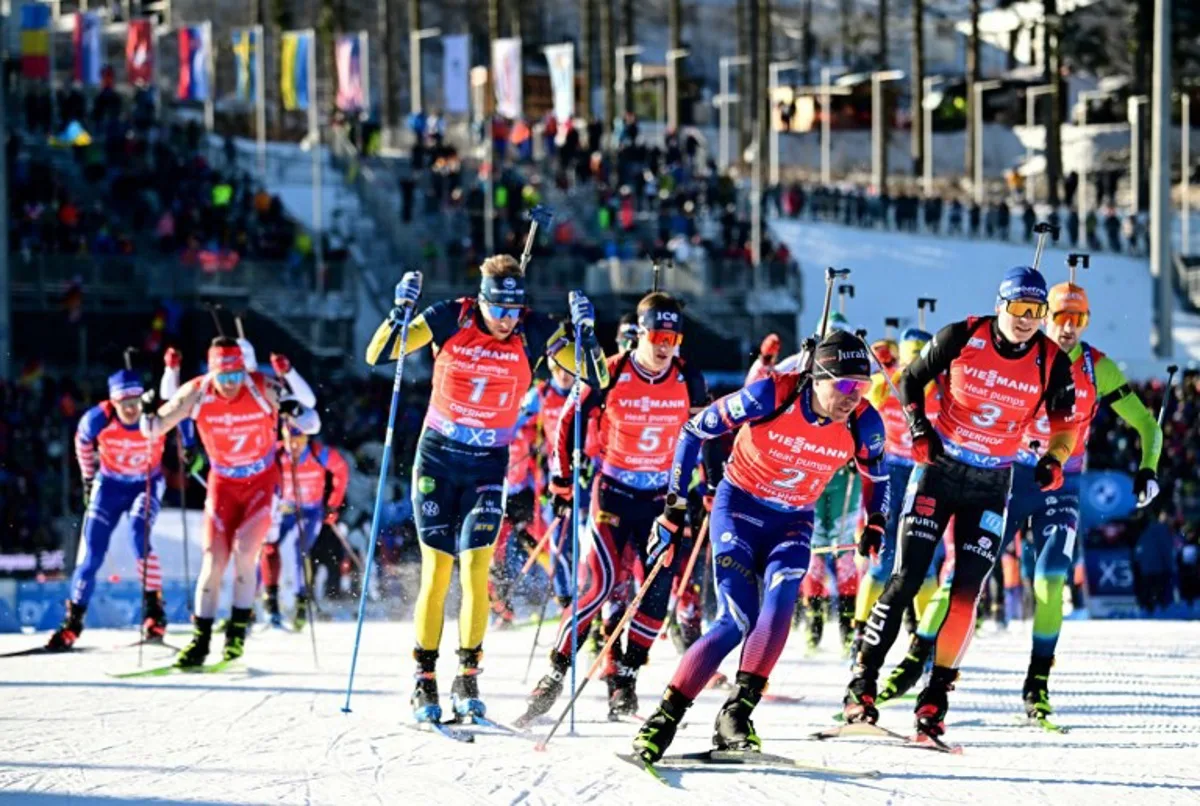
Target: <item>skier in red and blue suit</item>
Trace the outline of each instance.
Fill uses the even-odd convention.
[[[715,495],[709,522],[720,616],[685,654],[659,706],[633,740],[635,754],[650,764],[662,758],[685,712],[712,677],[727,654],[744,641],[736,688],[717,716],[713,742],[719,750],[757,750],[762,746],[749,717],[766,689],[768,678],[786,642],[801,582],[809,565],[815,503],[834,473],[853,458],[863,481],[863,498],[869,514],[859,540],[860,551],[878,550],[885,526],[889,494],[888,473],[883,463],[885,439],[883,420],[862,396],[870,385],[871,367],[866,345],[853,334],[835,330],[816,347],[812,372],[773,374],[711,404],[688,422],[676,451],[666,509],[654,526],[658,553],[673,547],[681,528],[686,489],[703,442],[737,430],[733,451]]]

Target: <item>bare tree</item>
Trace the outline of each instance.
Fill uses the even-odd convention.
[[[970,0],[970,32],[966,55],[966,112],[965,175],[969,178],[974,176],[974,160],[978,157],[975,153],[975,82],[980,79],[980,48],[979,21],[981,10],[980,0]]]
[[[1046,130],[1045,151],[1048,201],[1052,206],[1059,203],[1059,188],[1062,170],[1061,132],[1064,85],[1061,68],[1060,38],[1061,34],[1061,19],[1058,14],[1056,0],[1044,0],[1043,10],[1044,30],[1045,78],[1053,87],[1047,98],[1049,112]]]

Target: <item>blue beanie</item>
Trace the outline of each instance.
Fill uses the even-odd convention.
[[[932,334],[924,330],[915,327],[905,328],[901,336],[901,342],[918,342],[927,343],[932,340]]]
[[[1005,302],[1020,299],[1027,299],[1045,303],[1048,298],[1047,286],[1044,278],[1038,270],[1027,266],[1017,266],[1006,271],[998,291],[997,302]]]
[[[109,376],[108,381],[109,398],[114,401],[118,401],[132,397],[139,397],[144,391],[140,376],[131,370],[121,370]]]

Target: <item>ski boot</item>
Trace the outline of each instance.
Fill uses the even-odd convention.
[[[644,762],[652,764],[660,760],[673,740],[683,716],[693,702],[669,686],[657,710],[641,726],[633,741],[634,754]]]
[[[198,668],[203,665],[209,653],[214,620],[210,618],[195,617],[193,621],[194,625],[192,640],[178,655],[173,665],[177,668],[184,669]]]
[[[846,723],[865,723],[874,725],[878,721],[879,713],[876,705],[877,689],[877,672],[870,670],[860,664],[854,668],[854,676],[848,686],[843,701],[843,716]]]
[[[1046,658],[1032,657],[1029,666],[1023,689],[1023,698],[1028,718],[1032,720],[1043,720],[1053,713],[1053,709],[1050,705],[1048,691],[1048,676],[1053,663],[1053,656]]]
[[[585,646],[587,651],[594,656],[598,655],[607,640],[605,632],[603,619],[598,615],[592,621],[586,640]]]
[[[806,604],[806,613],[808,620],[808,633],[807,648],[810,653],[818,650],[823,634],[825,615],[825,597],[811,597]]]
[[[527,711],[518,721],[518,725],[527,725],[537,717],[547,713],[553,705],[562,691],[564,678],[570,666],[570,659],[556,650],[552,650],[550,656],[552,667],[549,673],[542,677],[527,699]]]
[[[714,748],[718,750],[746,751],[761,752],[761,741],[755,732],[750,716],[753,710],[759,702],[766,687],[767,679],[758,675],[739,671],[736,677],[736,687],[719,712],[715,722],[713,740]]]
[[[634,715],[638,709],[638,702],[636,692],[636,686],[637,668],[629,667],[617,662],[614,673],[609,678],[609,712],[608,716],[610,721],[619,721],[622,716]]]
[[[263,599],[264,607],[267,613],[270,626],[274,628],[282,628],[283,624],[278,598],[279,585],[267,585],[264,590]]]
[[[225,632],[225,642],[223,650],[223,661],[231,661],[242,657],[244,653],[244,644],[251,616],[251,608],[233,608]]]
[[[486,708],[479,694],[477,677],[482,671],[478,664],[483,654],[480,646],[474,649],[458,649],[458,655],[460,663],[458,675],[453,682],[451,692],[451,702],[454,713],[459,719],[482,718],[486,713]]]
[[[905,657],[891,673],[885,682],[879,697],[879,703],[905,695],[923,676],[935,643],[914,634],[910,642],[909,650]]]
[[[143,600],[144,619],[142,627],[142,642],[147,643],[154,643],[161,644],[164,640],[167,624],[161,591],[146,591]]]
[[[65,651],[70,650],[84,629],[83,620],[87,607],[68,601],[64,620],[48,641],[45,648],[50,651]]]
[[[557,603],[564,613],[568,612],[572,605],[572,597],[569,595],[556,595],[555,598]]]
[[[954,683],[958,676],[957,670],[939,666],[935,666],[925,689],[919,694],[915,714],[916,730],[920,734],[937,739],[945,732],[944,719],[948,709],[948,692],[954,689]]]
[[[292,623],[292,629],[296,632],[301,632],[307,627],[309,611],[308,612],[309,603],[308,598],[306,593],[301,592],[297,594],[295,606],[296,608]]]
[[[414,718],[418,722],[441,722],[442,713],[439,701],[436,674],[437,650],[425,650],[418,647],[413,649],[413,656],[418,665],[415,675],[416,685],[410,700]]]

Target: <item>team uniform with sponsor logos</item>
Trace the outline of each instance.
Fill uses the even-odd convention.
[[[106,555],[112,534],[123,515],[127,515],[140,580],[144,572],[147,591],[161,591],[162,583],[158,560],[147,542],[159,510],[164,487],[161,465],[165,437],[150,439],[140,434],[138,424],[126,425],[119,420],[112,402],[104,401],[86,412],[77,425],[75,440],[76,455],[84,483],[92,485],[80,546],[81,557],[72,576],[70,602],[86,608],[95,589],[95,580]]]
[[[725,656],[744,640],[738,680],[748,677],[765,683],[785,644],[800,586],[809,564],[814,505],[835,473],[853,459],[862,477],[868,510],[879,513],[887,506],[888,486],[882,463],[884,443],[883,423],[865,400],[845,423],[836,423],[814,413],[812,382],[806,374],[774,374],[714,403],[689,421],[676,453],[671,490],[683,495],[680,479],[689,477],[702,442],[736,430],[737,434],[731,456],[717,489],[709,521],[719,611],[717,619],[684,656],[669,687],[690,702],[705,686]]]
[[[677,359],[658,377],[647,374],[630,354],[608,359],[612,386],[600,393],[585,388],[580,406],[583,417],[599,409],[597,471],[592,487],[589,520],[593,544],[585,562],[587,585],[578,602],[578,632],[573,638],[568,620],[563,620],[555,646],[559,659],[569,658],[574,644],[581,643],[592,621],[619,581],[627,550],[633,552],[640,570],[645,571],[648,538],[655,519],[662,511],[677,440],[692,407],[704,404],[707,394],[702,376]],[[629,625],[624,648],[614,647],[620,675],[629,676],[643,665],[665,617],[673,579],[671,574],[658,574]],[[570,477],[570,451],[576,402],[570,399],[560,415],[551,462],[551,476]]]
[[[904,612],[919,590],[950,517],[955,518],[955,569],[937,594],[946,599],[945,619],[930,634],[935,643],[934,677],[923,695],[942,697],[952,685],[974,630],[976,601],[1000,554],[1013,463],[1027,429],[1044,407],[1056,435],[1067,436],[1066,420],[1075,408],[1069,358],[1041,331],[1019,346],[1004,340],[992,315],[958,322],[941,329],[918,359],[905,369],[899,385],[902,401],[915,418],[923,417],[928,383],[937,379],[940,397],[935,429],[943,445],[945,454],[931,464],[918,464],[912,472],[904,497],[896,569],[864,626],[862,646],[847,699],[848,706],[871,687],[898,632]],[[923,617],[922,632],[937,609],[930,606]]]
[[[535,387],[526,392],[516,434],[508,449],[508,464],[504,485],[504,515],[493,553],[489,591],[493,612],[504,622],[511,622],[513,618],[511,603],[512,590],[528,552],[535,547],[542,532],[536,506],[536,494],[542,483],[538,454],[540,439],[536,422],[538,399]]]

